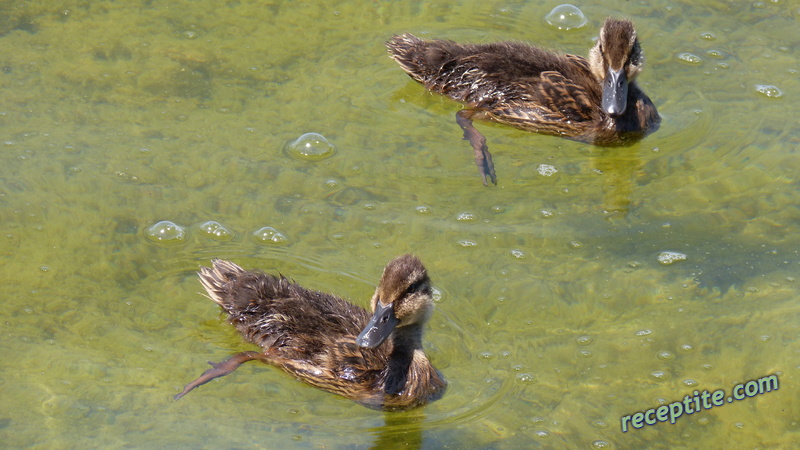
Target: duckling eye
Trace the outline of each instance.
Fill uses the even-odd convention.
[[[422,285],[422,281],[416,281],[407,288],[406,292],[410,294],[415,292],[419,290],[420,289]]]

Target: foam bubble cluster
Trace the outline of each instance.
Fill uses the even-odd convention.
[[[256,242],[265,244],[276,245],[283,244],[288,242],[288,237],[276,229],[272,227],[267,226],[259,229],[252,233],[252,237]]]
[[[681,253],[669,251],[665,251],[660,253],[656,256],[659,262],[664,265],[669,265],[677,262],[686,260],[688,255]]]
[[[200,231],[204,233],[213,239],[221,241],[227,241],[233,239],[234,235],[233,231],[228,227],[214,220],[209,221],[205,222],[199,226]]]
[[[156,223],[145,230],[146,237],[152,242],[166,244],[182,243],[186,237],[186,230],[185,228],[170,221],[164,220]]]

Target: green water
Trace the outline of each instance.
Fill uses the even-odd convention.
[[[800,295],[800,195],[797,182],[800,141],[800,8],[793,1],[614,2],[580,6],[590,21],[582,30],[557,31],[542,20],[557,3],[519,2],[160,2],[13,0],[0,4],[0,261],[4,309],[0,326],[0,441],[7,447],[62,448],[172,447],[325,448],[389,446],[513,448],[528,447],[617,448],[641,447],[788,447],[800,440]],[[426,351],[450,382],[446,396],[421,411],[385,415],[304,385],[274,369],[253,362],[175,402],[171,397],[213,362],[248,348],[201,292],[194,271],[214,257],[289,276],[309,288],[336,293],[365,306],[386,261],[410,251],[425,261],[437,289],[437,308],[426,334]],[[648,60],[639,82],[663,115],[661,130],[631,148],[605,149],[480,122],[498,168],[498,186],[483,187],[454,117],[458,104],[425,92],[386,57],[383,41],[400,32],[478,42],[517,38],[585,56],[607,14],[633,18]],[[705,390],[711,392],[778,373],[780,390],[622,434],[619,418]],[[287,150],[287,143],[308,132],[322,133],[336,148],[326,159],[300,159]],[[186,229],[178,242],[148,239],[147,229],[165,219]],[[276,243],[251,236],[262,227],[273,227],[287,238]],[[215,236],[201,226],[212,219],[230,229],[233,236]],[[687,258],[665,266],[657,257],[668,250]]]

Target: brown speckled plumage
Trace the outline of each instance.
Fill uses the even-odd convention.
[[[424,354],[421,343],[422,329],[433,308],[430,281],[422,263],[410,254],[393,259],[386,267],[372,300],[372,309],[384,310],[383,319],[376,322],[368,312],[336,296],[306,289],[284,278],[244,269],[229,261],[214,260],[212,268],[201,267],[200,279],[209,296],[229,314],[229,320],[247,340],[262,347],[264,352],[245,352],[213,367],[175,397],[181,397],[199,385],[230,372],[243,362],[255,359],[277,366],[309,384],[346,397],[373,408],[386,410],[407,409],[423,405],[440,397],[446,389],[446,382]],[[392,321],[384,336],[376,336],[377,330],[388,318]]]
[[[506,42],[486,44],[460,44],[446,40],[422,40],[410,34],[397,35],[387,42],[388,53],[409,75],[430,90],[465,104],[469,108],[459,112],[457,120],[474,149],[476,160],[485,184],[487,174],[496,183],[492,161],[483,137],[472,125],[472,119],[487,119],[530,131],[560,136],[597,145],[620,145],[640,139],[659,128],[660,118],[654,105],[634,81],[645,60],[631,21],[609,18],[603,24],[597,44],[591,49],[588,60],[580,56],[558,54],[517,42]]]

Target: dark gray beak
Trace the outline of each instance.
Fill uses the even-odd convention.
[[[626,108],[628,89],[628,83],[626,75],[623,69],[615,71],[610,68],[603,83],[602,96],[602,107],[606,114],[613,117],[617,117],[623,114]]]
[[[392,332],[399,321],[395,316],[391,305],[384,306],[378,301],[376,305],[374,314],[366,326],[357,338],[356,342],[359,347],[366,348],[375,348],[381,345]]]

